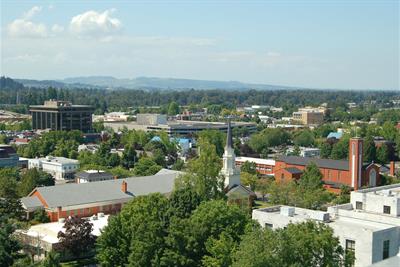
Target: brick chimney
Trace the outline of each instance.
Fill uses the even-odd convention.
[[[121,186],[121,188],[122,192],[127,193],[127,186],[128,186],[126,181],[124,180],[123,179]]]
[[[390,163],[390,168],[389,173],[391,176],[395,176],[395,163],[396,162],[392,161]]]

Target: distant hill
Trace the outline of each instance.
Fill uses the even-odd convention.
[[[115,89],[133,89],[156,90],[182,90],[189,89],[208,90],[212,89],[233,90],[248,90],[252,89],[261,90],[281,90],[300,89],[297,87],[282,86],[276,85],[243,83],[236,81],[222,81],[202,80],[186,79],[168,78],[146,77],[139,77],[131,79],[120,79],[109,76],[90,76],[86,77],[73,77],[60,80],[43,80],[21,79],[15,79],[13,80],[27,87],[32,87],[45,88],[49,87],[62,88],[92,88]]]
[[[282,86],[262,84],[252,84],[235,81],[222,81],[202,80],[186,79],[168,78],[146,77],[139,77],[131,79],[119,79],[109,76],[91,76],[87,77],[78,77],[68,78],[59,81],[66,83],[77,83],[94,85],[103,87],[114,88],[141,89],[214,89],[237,90],[256,89],[260,90],[283,89],[295,89],[295,87]]]
[[[1,76],[0,79],[0,89],[4,89],[2,88],[9,89],[20,89],[24,87],[24,85],[23,84],[16,81],[12,79],[7,77]]]
[[[16,81],[22,84],[27,87],[48,88],[48,87],[61,88],[96,88],[100,86],[97,86],[88,84],[72,83],[66,83],[61,81],[49,80],[43,80],[23,79],[14,79],[14,81]]]

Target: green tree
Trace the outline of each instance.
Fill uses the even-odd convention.
[[[157,165],[154,161],[148,158],[144,157],[143,157],[139,159],[139,161],[135,164],[134,171],[134,175],[139,176],[147,176],[156,174],[157,172],[161,170],[161,166]]]
[[[331,158],[334,159],[340,160],[341,159],[345,159],[348,157],[349,143],[349,137],[347,136],[343,136],[337,143],[333,145],[331,154]]]
[[[206,142],[211,144],[215,146],[216,151],[219,157],[223,156],[225,143],[226,138],[224,134],[220,131],[216,130],[203,130],[197,135],[199,135],[199,139],[203,141],[200,142]]]
[[[176,115],[180,113],[180,109],[179,105],[175,102],[171,102],[168,107],[168,115],[172,116]]]
[[[13,234],[15,230],[14,226],[8,222],[9,221],[1,218],[3,217],[0,217],[0,266],[12,266],[13,263],[15,259],[19,258],[19,254],[18,252],[21,248],[21,246],[14,236],[13,235]]]
[[[246,172],[241,172],[241,177],[240,177],[242,185],[248,186],[254,191],[256,187],[258,179],[257,175],[248,173]]]
[[[398,134],[396,129],[394,123],[389,121],[387,121],[382,125],[381,134],[386,140],[389,140],[394,141],[396,137],[397,133]]]
[[[17,190],[17,181],[19,178],[19,173],[17,168],[3,168],[1,169],[0,170],[0,198],[4,198],[17,199],[19,196]]]
[[[377,149],[376,156],[377,161],[382,164],[385,164],[389,162],[389,152],[388,148],[386,144],[383,144]]]
[[[245,172],[251,174],[257,174],[256,163],[254,162],[245,161],[241,166],[240,168],[241,172]]]
[[[35,168],[27,170],[22,175],[22,176],[21,180],[18,186],[18,191],[20,196],[26,196],[35,188],[39,186],[50,186],[55,184],[54,179],[51,175],[42,171],[38,170]]]
[[[122,166],[128,169],[134,167],[135,163],[137,160],[137,154],[133,146],[127,145],[126,144],[121,160]]]
[[[294,144],[300,146],[308,147],[314,145],[314,137],[313,133],[309,130],[302,130],[298,132],[296,132],[294,137],[293,140]]]
[[[34,212],[33,219],[34,222],[42,223],[46,223],[50,222],[50,219],[47,213],[44,209],[39,209],[41,210],[37,210]]]
[[[313,190],[322,188],[323,183],[322,181],[322,177],[323,177],[317,165],[313,162],[310,163],[310,164],[306,166],[305,170],[301,176],[300,180],[299,181],[299,187],[309,190]]]
[[[239,247],[234,255],[233,267],[237,267],[246,266],[250,267],[265,266],[341,266],[345,265],[344,257],[345,253],[341,246],[338,238],[334,236],[333,230],[328,225],[312,221],[309,221],[297,224],[290,224],[283,229],[278,229],[273,231],[267,228],[262,230],[257,228],[245,234]]]
[[[102,266],[160,266],[159,261],[164,248],[164,238],[167,234],[167,212],[169,207],[167,198],[159,194],[152,194],[147,196],[140,196],[135,198],[125,206],[119,214],[110,219],[109,224],[105,227],[103,232],[97,241],[97,258]]]
[[[200,150],[200,154],[198,158],[189,161],[188,166],[188,171],[178,179],[176,185],[178,188],[183,187],[188,188],[186,187],[192,188],[204,199],[212,199],[221,197],[223,188],[224,178],[220,175],[221,165],[221,160],[217,154],[214,145],[200,140],[199,144]]]
[[[7,136],[3,134],[0,134],[0,144],[6,144],[7,142]]]
[[[49,252],[45,259],[41,262],[40,267],[59,267],[61,266],[60,261],[60,254],[56,252],[52,251],[50,252]]]
[[[369,162],[375,161],[376,159],[376,149],[373,137],[371,135],[367,135],[365,139],[364,137],[364,149],[363,153],[364,161]]]
[[[320,145],[319,149],[320,147],[320,154],[321,158],[326,158],[324,159],[330,158],[332,151],[332,147],[329,143],[325,142],[324,142]]]
[[[202,200],[200,195],[199,195],[191,188],[181,188],[173,191],[169,199],[169,206],[168,213],[169,217],[188,218],[197,207],[198,207]]]
[[[225,200],[214,200],[203,202],[193,213],[189,219],[172,221],[170,227],[169,234],[166,240],[167,247],[161,261],[163,266],[201,266],[203,262],[207,266],[212,266],[216,263],[222,263],[222,266],[229,266],[231,261],[231,254],[235,247],[240,242],[240,237],[244,232],[246,227],[251,221],[247,214],[235,205],[227,205]]]

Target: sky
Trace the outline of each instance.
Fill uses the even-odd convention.
[[[0,74],[15,78],[42,79],[58,79],[80,76],[113,76],[119,78],[134,78],[140,76],[247,82],[315,88],[360,89],[391,89],[400,90],[399,16],[400,10],[399,0],[335,1],[331,0],[235,1],[58,1],[17,1],[1,0],[1,55]]]

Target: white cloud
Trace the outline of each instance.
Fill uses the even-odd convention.
[[[75,34],[81,37],[98,37],[111,35],[116,33],[120,31],[122,24],[120,20],[116,18],[111,16],[115,9],[109,9],[101,13],[91,10],[73,17],[70,23],[70,31]]]
[[[35,38],[46,37],[47,35],[47,28],[45,24],[39,23],[38,24],[22,19],[17,19],[8,25],[8,33],[10,36],[17,37],[22,37]]]
[[[53,33],[60,33],[64,31],[64,27],[61,26],[57,24],[54,24],[51,29]]]
[[[32,18],[35,14],[39,13],[42,9],[42,7],[36,6],[32,7],[31,9],[24,13],[23,17],[21,17],[25,20],[28,20]]]
[[[29,20],[42,10],[42,7],[35,6],[31,8],[31,9],[24,13],[22,17],[14,20],[7,26],[8,34],[13,37],[17,37],[38,38],[42,38],[47,36],[47,28],[45,24],[41,23],[35,23]]]

